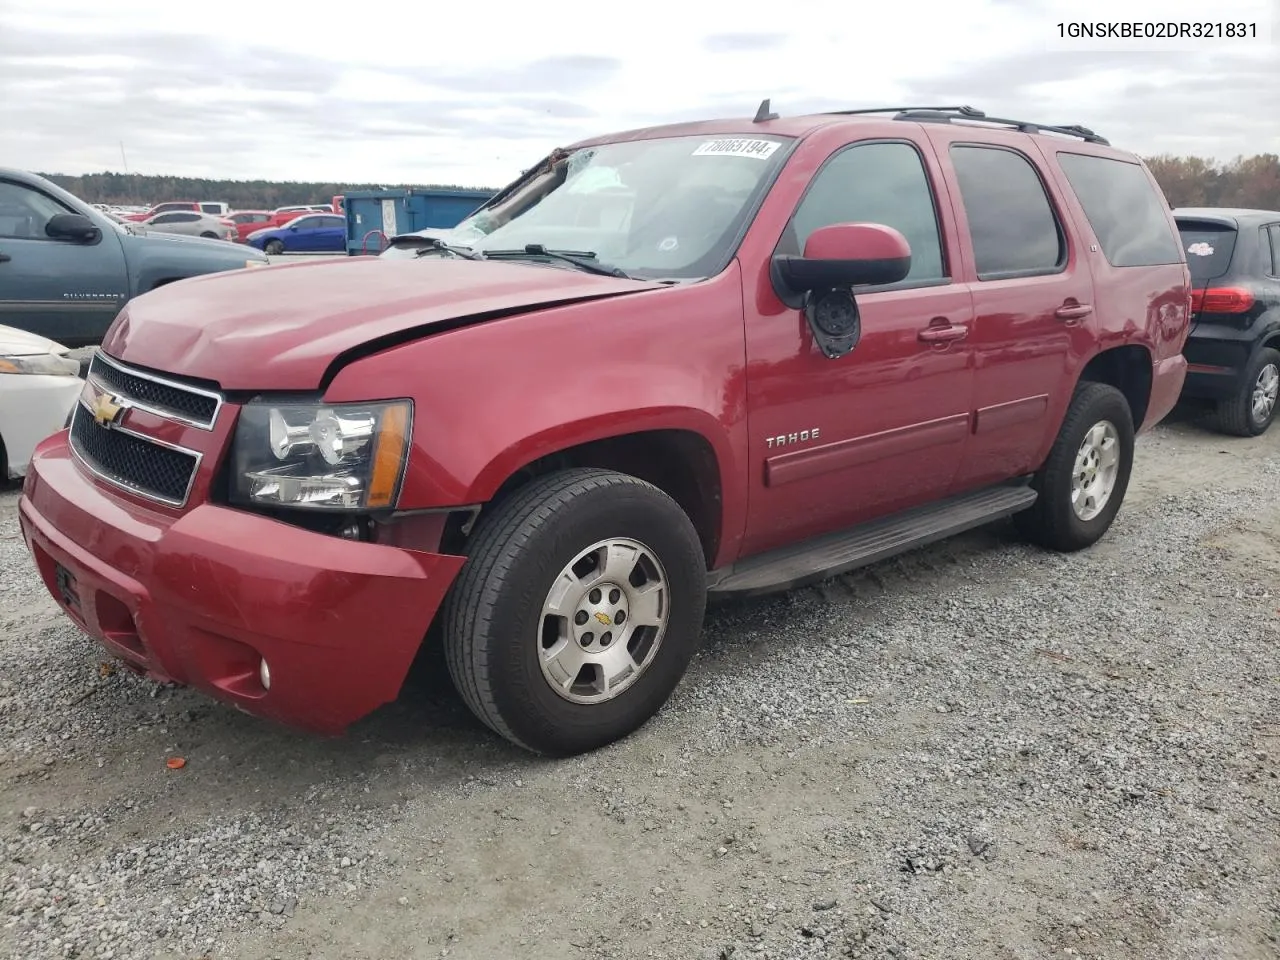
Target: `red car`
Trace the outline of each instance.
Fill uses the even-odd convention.
[[[271,212],[269,223],[258,226],[258,229],[283,226],[295,219],[309,213],[329,213],[333,212],[329,206],[323,205],[295,205],[278,208]]]
[[[200,211],[200,204],[194,201],[171,201],[158,204],[146,211],[139,213],[128,214],[126,219],[137,222],[141,222],[162,213],[181,211]]]
[[[1127,491],[1137,435],[1167,415],[1182,389],[1192,291],[1170,207],[1141,160],[1082,127],[1051,127],[987,117],[969,108],[778,118],[764,104],[756,117],[617,133],[554,152],[452,230],[404,238],[382,255],[216,274],[161,288],[129,302],[107,333],[69,427],[37,447],[19,500],[20,526],[47,588],[78,625],[139,672],[198,687],[255,715],[333,733],[395,697],[430,628],[437,628],[450,675],[467,704],[492,731],[534,751],[561,756],[599,747],[639,729],[666,701],[695,653],[708,596],[750,595],[810,582],[1009,516],[1030,541],[1065,553],[1090,547],[1109,530]]]
[[[224,218],[234,224],[238,233],[237,241],[243,243],[249,234],[257,230],[267,228],[272,223],[272,215],[270,211],[256,210],[241,210],[232,212]]]

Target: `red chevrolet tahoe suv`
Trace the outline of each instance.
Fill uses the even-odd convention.
[[[38,447],[20,499],[21,528],[47,588],[82,629],[152,678],[194,685],[255,715],[333,733],[394,698],[431,627],[463,699],[493,731],[535,752],[568,756],[634,732],[665,703],[693,656],[709,595],[746,595],[808,583],[1005,516],[1043,547],[1073,552],[1100,539],[1122,506],[1138,434],[1166,416],[1183,386],[1191,286],[1169,205],[1141,161],[1081,127],[1050,127],[991,118],[967,107],[776,118],[764,103],[756,116],[619,133],[555,151],[454,229],[402,238],[383,255],[214,275],[162,288],[130,301],[105,338],[70,426]]]

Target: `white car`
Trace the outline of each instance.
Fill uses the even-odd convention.
[[[79,361],[68,354],[67,348],[42,336],[5,326],[0,326],[0,480],[23,478],[35,447],[44,439],[62,429],[84,386]]]

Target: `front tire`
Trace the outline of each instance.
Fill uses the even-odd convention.
[[[469,558],[444,603],[444,645],[450,676],[470,710],[496,733],[531,751],[552,756],[571,756],[620,740],[644,725],[663,705],[681,679],[696,649],[706,604],[706,562],[696,531],[685,512],[661,490],[632,476],[599,469],[571,469],[538,478],[501,503],[478,525],[468,552]]]
[[[1117,388],[1103,383],[1085,382],[1077,387],[1049,456],[1032,481],[1039,495],[1033,507],[1014,516],[1014,523],[1025,538],[1046,548],[1066,552],[1078,551],[1096,543],[1108,531],[1120,508],[1129,482],[1134,457],[1135,433],[1129,402]]]
[[[1215,420],[1219,432],[1242,437],[1256,437],[1266,432],[1275,418],[1280,394],[1280,352],[1271,348],[1262,348],[1247,366],[1236,395],[1218,403]]]
[[[284,246],[281,241],[272,239],[265,244],[264,252],[269,256],[277,256],[284,253]]]

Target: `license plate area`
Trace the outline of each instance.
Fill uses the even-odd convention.
[[[64,606],[78,615],[81,613],[81,604],[76,575],[60,564],[55,563],[55,581],[59,597]]]

